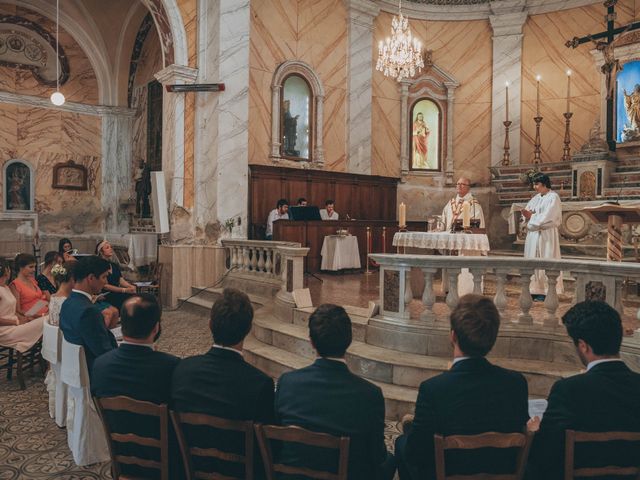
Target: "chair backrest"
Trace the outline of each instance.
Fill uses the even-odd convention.
[[[173,423],[184,464],[187,480],[198,478],[205,478],[213,480],[229,480],[236,477],[219,474],[215,472],[199,470],[194,467],[193,457],[207,457],[239,464],[244,464],[244,474],[239,478],[249,480],[254,479],[253,465],[254,439],[253,422],[247,421],[230,420],[200,413],[183,413],[171,411],[170,415]],[[203,448],[191,444],[185,434],[185,426],[203,426],[218,430],[234,431],[244,434],[244,455],[239,453],[223,451],[216,448]]]
[[[42,353],[43,358],[52,364],[56,364],[61,361],[62,341],[62,335],[58,326],[52,325],[45,321],[43,328]]]
[[[159,284],[160,283],[163,269],[163,263],[157,262],[153,262],[150,267],[150,272],[151,280]]]
[[[348,464],[350,441],[350,437],[339,437],[323,433],[315,432],[295,426],[254,425],[263,460],[266,474],[268,480],[274,480],[278,473],[293,475],[303,475],[310,478],[328,480],[346,480],[348,473]],[[272,440],[301,444],[328,449],[338,450],[339,458],[337,473],[315,470],[303,467],[298,467],[274,462],[271,446]]]
[[[608,478],[612,476],[633,476],[637,479],[640,479],[640,458],[634,456],[631,463],[635,462],[635,466],[615,466],[609,465],[601,467],[581,468],[575,468],[574,460],[575,446],[576,443],[595,443],[617,441],[636,442],[640,442],[640,432],[622,432],[618,431],[606,432],[580,432],[572,430],[567,430],[565,436],[565,480],[571,480],[575,477],[589,477],[600,476]]]
[[[84,348],[81,346],[69,343],[62,337],[61,378],[62,382],[72,387],[80,388],[89,387],[90,383]]]
[[[522,480],[533,436],[531,432],[519,433],[509,433],[487,432],[482,434],[472,435],[455,435],[444,437],[440,435],[434,435],[436,480],[443,480],[456,477],[446,476],[445,457],[445,450],[474,450],[484,448],[507,449],[517,448],[517,458],[514,472],[510,474],[491,475],[486,472],[479,472],[473,475],[465,475],[464,480],[480,480],[488,478],[495,480]]]
[[[169,480],[168,409],[166,404],[159,405],[151,402],[137,400],[124,396],[115,396],[117,397],[94,398],[95,405],[103,424],[106,434],[112,462],[112,474],[115,480],[120,479],[122,465],[135,465],[139,467],[160,471],[160,480]],[[140,432],[130,431],[126,433],[115,433],[105,413],[110,412],[127,412],[137,415],[156,417],[159,423],[159,439],[140,435]],[[144,447],[160,449],[160,461],[143,458],[132,455],[116,454],[117,448],[113,443],[126,443],[124,442]],[[129,422],[127,426],[132,426],[133,422]]]

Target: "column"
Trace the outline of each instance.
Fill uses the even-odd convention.
[[[493,32],[493,66],[492,99],[491,161],[492,165],[500,164],[504,150],[505,128],[503,124],[505,120],[505,83],[509,81],[509,118],[512,122],[510,129],[510,156],[512,164],[519,164],[520,159],[521,97],[522,84],[521,73],[522,51],[522,27],[527,17],[527,12],[523,11],[526,5],[526,0],[518,0],[514,2],[504,2],[506,6],[500,6],[500,2],[491,2],[491,9],[493,14],[489,17]]]
[[[371,123],[372,119],[373,33],[373,22],[380,10],[379,6],[364,0],[346,0],[349,15],[348,32],[349,49],[348,54],[348,154],[348,169],[349,173],[371,174]]]

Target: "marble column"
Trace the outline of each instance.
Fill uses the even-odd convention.
[[[174,207],[182,207],[184,203],[184,172],[185,142],[185,93],[169,93],[163,87],[163,123],[162,146],[162,171],[164,172],[168,195],[169,210],[173,211]],[[167,67],[154,75],[163,86],[175,84],[187,84],[194,83],[197,75],[197,70],[190,67],[175,64]]]
[[[345,0],[349,15],[348,28],[348,39],[349,45],[347,70],[348,74],[348,169],[349,173],[371,174],[371,151],[372,87],[372,78],[374,69],[372,61],[373,55],[373,22],[380,10],[379,6],[364,0]]]
[[[509,119],[512,123],[510,129],[510,158],[512,164],[519,164],[520,160],[521,97],[522,83],[521,72],[522,64],[522,28],[527,17],[527,13],[524,9],[526,4],[525,0],[508,1],[503,8],[498,2],[491,2],[492,13],[489,18],[493,31],[493,66],[492,101],[491,158],[491,165],[501,164],[504,148],[505,128],[503,123],[505,119],[505,85],[509,81]]]
[[[102,185],[101,200],[102,206],[105,213],[105,233],[128,233],[128,213],[120,208],[120,201],[128,198],[132,192],[132,149],[133,141],[132,137],[133,129],[134,110],[124,108],[98,107],[102,120],[102,153],[101,176]]]

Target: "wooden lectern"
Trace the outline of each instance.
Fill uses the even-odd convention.
[[[608,233],[607,244],[607,261],[622,261],[622,236],[621,231],[623,224],[640,224],[640,209],[637,207],[627,207],[612,203],[606,203],[597,207],[585,207],[583,210],[593,219],[598,223],[607,224]]]

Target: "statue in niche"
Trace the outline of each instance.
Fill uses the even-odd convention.
[[[136,215],[142,218],[151,218],[151,212],[149,198],[151,191],[151,180],[150,175],[151,171],[147,163],[142,160],[140,160],[134,176],[136,196]]]
[[[7,187],[6,202],[6,206],[7,210],[31,210],[30,186],[31,188],[30,170],[27,165],[17,162],[8,166],[6,170]]]
[[[284,109],[284,155],[290,156],[299,157],[300,153],[296,148],[297,136],[297,124],[299,116],[300,115],[292,116],[290,110],[290,100],[283,101]]]
[[[629,125],[625,125],[623,129],[622,136],[623,141],[627,141],[632,140],[640,136],[640,84],[636,84],[633,91],[628,94],[625,88],[623,91],[624,99],[624,104],[627,120],[629,121]]]

